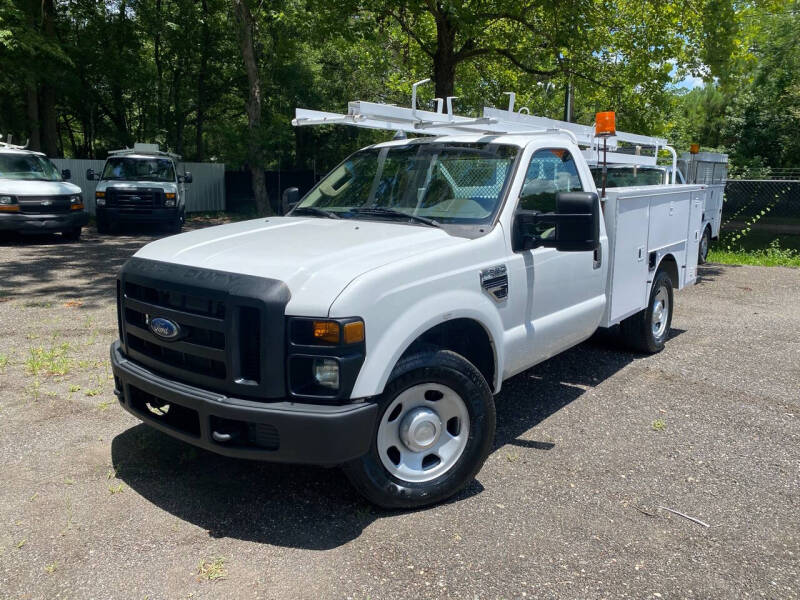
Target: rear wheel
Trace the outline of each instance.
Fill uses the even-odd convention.
[[[382,396],[380,418],[369,453],[345,465],[344,470],[354,487],[371,502],[387,508],[414,508],[437,503],[457,493],[473,479],[483,464],[492,446],[495,429],[495,410],[491,390],[479,371],[461,355],[445,350],[431,349],[402,360],[397,366]]]
[[[620,325],[621,332],[626,344],[635,350],[650,354],[659,352],[663,349],[670,330],[673,308],[673,282],[666,271],[662,270],[657,273],[653,283],[647,308],[624,320]]]
[[[698,264],[704,264],[706,263],[711,241],[711,233],[710,228],[706,227],[701,238],[699,246],[698,255]]]

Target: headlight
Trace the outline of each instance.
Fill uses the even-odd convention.
[[[82,196],[78,194],[79,195],[74,195],[70,197],[70,206],[71,210],[80,210],[84,209]]]
[[[97,197],[96,200],[96,205],[99,206],[105,206],[106,204],[106,199],[103,197]]]
[[[339,366],[337,361],[329,358],[315,358],[313,361],[313,372],[314,378],[319,385],[335,390],[339,388]]]
[[[8,195],[2,195],[0,198],[0,211],[7,212],[19,212],[19,206],[15,197]]]
[[[106,205],[105,191],[95,191],[96,206],[101,206],[101,207]]]

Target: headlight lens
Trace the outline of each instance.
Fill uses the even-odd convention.
[[[313,362],[313,370],[314,378],[319,385],[334,390],[339,388],[339,366],[337,361],[329,358],[315,358]]]
[[[19,212],[19,206],[15,197],[8,195],[2,195],[0,198],[0,211],[7,212]]]
[[[105,191],[95,191],[96,206],[101,206],[101,207],[106,205]]]
[[[105,206],[106,204],[106,199],[103,197],[97,197],[96,200],[96,205],[99,206]]]
[[[74,195],[70,197],[70,206],[71,210],[83,210],[83,200],[81,195]]]
[[[14,196],[4,195],[0,197],[0,205],[10,205],[14,203],[15,201]]]

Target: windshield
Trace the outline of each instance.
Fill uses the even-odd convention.
[[[345,218],[373,218],[377,215],[396,212],[441,223],[464,224],[480,224],[489,222],[497,211],[518,150],[515,146],[481,143],[423,143],[367,149],[355,153],[330,173],[305,197],[296,210],[314,208]],[[389,209],[382,212],[367,209]]]
[[[44,157],[30,154],[0,153],[0,178],[11,179],[52,181],[62,181],[61,176],[54,164],[48,159]]]
[[[102,180],[139,180],[170,182],[175,181],[173,162],[168,159],[152,158],[112,157],[107,160],[102,175]]]
[[[606,188],[620,187],[643,186],[657,185],[664,184],[666,179],[666,171],[660,168],[648,167],[640,167],[627,166],[623,167],[608,167]],[[591,172],[597,187],[602,186],[602,166],[591,167]]]

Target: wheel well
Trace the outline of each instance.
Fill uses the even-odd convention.
[[[662,259],[658,267],[657,271],[664,270],[666,271],[672,280],[673,286],[677,289],[679,285],[679,273],[677,263],[673,255],[671,254],[666,254]]]
[[[483,326],[477,321],[465,317],[444,322],[428,330],[418,337],[404,352],[403,357],[410,355],[418,351],[424,346],[431,345],[458,353],[469,361],[481,372],[490,388],[495,389],[495,356],[493,346],[489,335]]]

